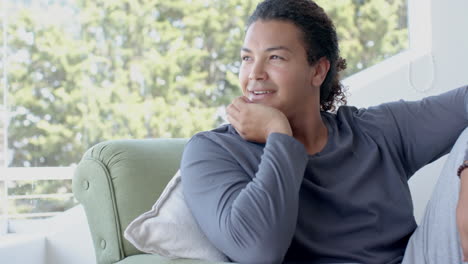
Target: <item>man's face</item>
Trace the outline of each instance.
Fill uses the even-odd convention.
[[[243,95],[249,98],[252,102],[267,105],[279,109],[289,118],[299,113],[314,101],[314,97],[318,97],[318,89],[313,87],[312,82],[315,71],[314,67],[308,64],[306,51],[303,44],[300,30],[292,23],[274,20],[268,21],[258,20],[250,26],[247,32],[241,52],[242,63],[240,70],[239,77]]]

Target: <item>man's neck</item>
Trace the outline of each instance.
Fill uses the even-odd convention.
[[[323,150],[328,140],[328,130],[321,117],[320,111],[316,111],[311,115],[302,115],[297,118],[293,118],[289,119],[293,134],[293,137],[302,143],[305,147],[309,155],[315,154]]]

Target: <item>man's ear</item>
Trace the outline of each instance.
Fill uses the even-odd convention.
[[[325,79],[330,68],[330,64],[329,60],[325,57],[321,57],[315,64],[313,67],[314,68],[312,77],[311,81],[311,85],[319,88]]]

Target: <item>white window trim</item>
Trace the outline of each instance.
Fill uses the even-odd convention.
[[[8,182],[14,181],[33,180],[72,180],[76,166],[70,166],[68,167],[28,167],[30,168],[16,167],[0,168],[0,181],[5,182],[5,191],[7,191],[8,185],[7,187]],[[15,215],[8,214],[8,211],[3,211],[5,212],[0,221],[1,226],[0,235],[8,233],[9,228],[7,223],[13,219],[22,218],[44,217],[55,216],[63,212],[30,213],[28,214],[13,214]],[[4,209],[8,210],[8,201],[18,199],[41,198],[66,198],[73,197],[73,193],[64,193],[58,194],[27,195],[20,195],[1,197]]]
[[[420,61],[427,62],[428,58],[432,61],[432,32],[431,9],[432,1],[422,0],[407,0],[408,18],[408,29],[409,49],[401,52],[387,59],[361,71],[343,80],[343,84],[348,87],[354,92],[367,87],[372,84],[388,78],[392,78],[395,72],[399,70],[403,67],[410,69],[416,66],[415,64]]]
[[[6,1],[2,0],[1,4],[4,8],[2,14],[3,19],[2,28],[3,41],[2,46],[2,59],[3,63],[2,68],[2,78],[3,99],[3,107],[0,108],[0,111],[3,124],[3,140],[3,147],[2,151],[4,160],[3,164],[0,164],[0,168],[6,168],[7,164],[6,160],[9,158],[7,156],[8,142],[7,138],[8,122],[7,95],[7,83],[8,85],[7,76],[7,72],[6,68],[7,62],[7,23]],[[2,195],[0,195],[0,207],[4,213],[3,215],[0,215],[0,236],[6,234],[8,230],[8,207],[7,192],[8,188],[7,186],[8,182],[1,177],[5,175],[4,173],[0,173],[0,182],[3,182],[3,190],[1,190]]]

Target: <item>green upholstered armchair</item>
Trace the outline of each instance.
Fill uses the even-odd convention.
[[[117,140],[100,143],[88,150],[77,167],[73,180],[73,191],[76,198],[83,206],[85,210],[93,241],[97,263],[102,264],[157,264],[161,263],[174,264],[205,264],[209,262],[186,259],[172,260],[159,256],[140,252],[124,238],[123,233],[129,223],[139,215],[150,210],[166,185],[178,169],[186,139],[147,139],[145,140]]]

